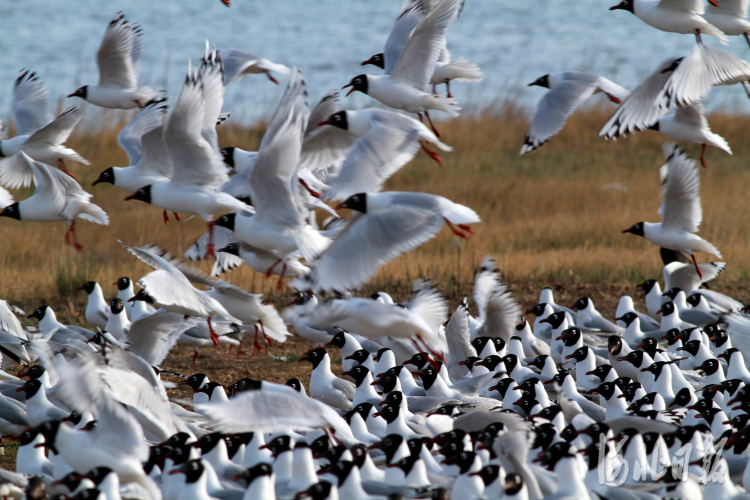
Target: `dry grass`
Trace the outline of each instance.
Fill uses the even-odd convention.
[[[442,138],[456,150],[443,155],[445,166],[441,168],[422,154],[390,180],[386,189],[422,191],[439,194],[476,209],[483,221],[468,241],[459,240],[447,229],[427,245],[385,266],[375,281],[380,284],[406,284],[419,275],[430,277],[458,290],[471,280],[473,269],[485,254],[494,254],[507,277],[536,282],[630,282],[661,274],[658,250],[644,240],[620,231],[638,220],[656,221],[659,198],[658,167],[664,163],[660,146],[666,138],[651,130],[614,143],[598,138],[598,131],[608,115],[598,108],[574,115],[564,130],[548,144],[528,157],[517,156],[527,125],[526,116],[511,107],[441,124]],[[126,193],[107,184],[89,187],[100,171],[112,165],[125,166],[127,158],[116,143],[116,133],[122,125],[108,112],[88,122],[117,124],[74,136],[69,144],[92,162],[92,166],[74,165],[73,169],[82,185],[95,194],[94,201],[110,214],[111,224],[104,227],[81,221],[76,226],[86,251],[79,253],[62,243],[66,224],[20,223],[14,220],[0,219],[4,236],[0,242],[0,296],[30,308],[49,301],[75,321],[84,293],[74,294],[74,288],[90,278],[104,283],[107,293],[115,292],[106,286],[121,275],[142,276],[148,269],[124,252],[117,240],[136,245],[156,243],[180,255],[206,227],[199,218],[163,226],[160,209],[135,201],[123,202]],[[714,149],[707,151],[708,168],[701,171],[705,219],[700,233],[720,249],[729,265],[721,279],[728,284],[750,277],[749,226],[748,172],[744,165],[750,145],[746,139],[748,116],[714,115],[709,118],[714,131],[725,137],[734,149],[734,157]],[[247,128],[225,124],[219,128],[222,144],[256,149],[262,137],[262,127]],[[245,268],[230,272],[228,278],[249,289],[275,296],[274,282]],[[689,152],[697,156],[700,146],[688,145]],[[17,193],[22,200],[29,193]]]
[[[659,277],[661,268],[657,249],[642,239],[620,232],[639,220],[656,221],[659,202],[658,167],[664,164],[660,146],[666,138],[650,131],[610,144],[597,137],[608,113],[596,109],[574,115],[562,133],[536,153],[523,157],[517,156],[527,127],[527,118],[510,106],[500,111],[462,118],[440,125],[444,140],[456,150],[443,156],[445,166],[441,168],[421,154],[389,182],[386,189],[422,191],[439,194],[476,209],[483,221],[468,241],[458,240],[446,229],[430,243],[388,265],[362,293],[385,289],[401,300],[408,298],[412,279],[423,276],[434,279],[453,304],[470,293],[474,268],[485,254],[495,255],[519,302],[525,307],[535,304],[541,285],[554,285],[558,303],[567,304],[582,296],[590,296],[606,317],[613,316],[620,294],[637,295],[632,284],[647,277]],[[164,226],[160,210],[137,201],[123,202],[126,193],[109,185],[88,186],[108,166],[125,166],[127,159],[116,143],[116,134],[123,123],[111,119],[117,115],[108,112],[88,122],[118,124],[74,136],[69,144],[94,165],[72,167],[82,185],[95,194],[94,201],[110,214],[111,224],[103,227],[80,221],[77,227],[86,251],[79,253],[63,244],[64,224],[23,223],[0,218],[0,296],[29,310],[49,302],[62,320],[81,323],[85,294],[73,290],[87,280],[96,279],[103,284],[106,295],[114,295],[113,281],[124,274],[137,278],[150,270],[127,254],[116,240],[136,245],[156,243],[179,256],[206,228],[199,219]],[[727,139],[734,151],[734,157],[714,149],[707,152],[708,168],[701,171],[704,220],[701,234],[720,248],[729,266],[712,286],[745,301],[750,300],[750,220],[744,216],[750,208],[748,193],[750,175],[744,165],[750,149],[746,136],[748,116],[714,115],[709,118],[714,131]],[[198,370],[225,384],[246,376],[281,382],[295,375],[308,385],[309,364],[295,362],[310,344],[295,338],[271,348],[269,356],[229,356],[226,349],[203,349],[195,367],[191,366],[192,349],[178,346],[163,365],[186,375]],[[289,291],[276,291],[275,282],[245,268],[232,271],[227,277],[252,291],[264,293],[279,306],[288,302]],[[222,145],[256,149],[262,137],[262,127],[246,128],[224,124],[219,129]],[[6,456],[0,459],[0,466],[14,468],[14,445],[5,440]],[[688,145],[688,152],[697,156],[700,146]],[[174,396],[188,396],[181,388]],[[22,200],[29,191],[16,194]]]

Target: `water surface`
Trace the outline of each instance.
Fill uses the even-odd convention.
[[[95,53],[108,22],[119,9],[144,28],[145,47],[140,70],[142,82],[156,88],[166,88],[173,100],[179,92],[189,59],[202,57],[206,39],[219,48],[244,50],[290,66],[295,65],[304,71],[312,100],[316,100],[332,87],[340,88],[364,69],[358,64],[381,50],[402,1],[398,0],[233,0],[231,9],[225,7],[217,0],[3,0],[0,4],[0,117],[8,119],[12,83],[19,69],[26,67],[36,70],[49,88],[54,100],[62,99],[80,85],[97,82]],[[695,42],[693,36],[664,33],[649,27],[628,12],[607,10],[617,0],[466,0],[464,11],[448,30],[449,47],[454,57],[462,56],[482,66],[486,79],[481,84],[455,84],[452,89],[464,108],[478,108],[491,102],[514,99],[531,108],[545,90],[525,85],[546,73],[565,70],[596,72],[632,89],[665,58],[688,54]],[[250,76],[227,89],[225,109],[232,111],[234,119],[248,121],[269,115],[283,90],[261,76]],[[740,86],[713,90],[707,102],[709,108],[748,112],[750,103]],[[750,51],[742,38],[732,37],[726,50],[745,59]],[[370,99],[360,95],[344,99],[345,106],[354,107],[365,105]],[[703,40],[717,47],[721,44],[707,36]],[[379,69],[370,66],[365,71],[377,73]]]

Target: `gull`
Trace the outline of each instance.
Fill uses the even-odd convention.
[[[130,324],[125,342],[126,350],[141,357],[151,366],[160,366],[171,349],[179,340],[184,332],[198,324],[198,318],[191,318],[185,319],[184,315],[163,310],[159,310],[151,315],[135,320]]]
[[[218,347],[219,338],[211,325],[211,317],[217,315],[236,323],[242,322],[235,318],[215,299],[206,292],[195,288],[184,274],[166,258],[162,257],[158,248],[154,247],[140,248],[129,246],[120,242],[129,253],[156,270],[139,279],[138,285],[143,289],[130,300],[145,300],[168,311],[190,316],[196,316],[206,319],[208,324],[212,342]]]
[[[149,315],[154,313],[155,309],[143,301],[129,301],[135,294],[132,280],[128,277],[122,277],[112,284],[118,286],[117,297],[121,299],[125,305],[125,310],[130,321],[135,321]]]
[[[318,125],[330,125],[347,131],[357,138],[338,174],[331,184],[326,194],[326,198],[337,201],[342,201],[357,193],[365,191],[376,192],[381,190],[386,180],[414,157],[420,147],[442,166],[442,161],[436,153],[427,149],[421,141],[433,144],[444,151],[452,151],[451,147],[443,143],[426,127],[418,121],[410,117],[393,111],[380,109],[366,109],[355,111],[340,111]]]
[[[97,416],[96,424],[86,431],[78,431],[64,423],[44,423],[42,427],[47,446],[57,450],[65,461],[76,471],[88,471],[94,467],[105,466],[116,472],[122,484],[136,482],[148,492],[148,498],[155,499],[161,498],[161,494],[155,482],[144,472],[142,464],[148,460],[149,452],[142,430],[132,411],[107,394],[97,363],[96,357],[102,354],[96,353],[58,368],[60,379],[55,394],[73,407],[81,414],[88,410]]]
[[[307,260],[311,260],[328,246],[330,240],[322,235],[308,223],[309,215],[300,198],[296,174],[303,134],[308,114],[305,83],[299,71],[295,69],[281,102],[263,139],[256,162],[249,174],[249,182],[253,195],[255,214],[251,217],[235,217],[233,224],[235,235],[243,242],[273,254],[277,257],[277,262],[269,267],[270,272],[277,264],[282,263],[281,275],[286,274],[284,258],[297,251]]]
[[[35,160],[45,163],[58,165],[67,173],[64,160],[69,160],[87,164],[91,164],[75,151],[62,145],[66,142],[76,125],[83,115],[80,109],[74,106],[67,109],[56,118],[44,126],[31,132],[27,135],[19,135],[9,140],[0,140],[0,157],[11,157],[22,151]],[[1,164],[11,160],[4,160]]]
[[[393,69],[389,74],[377,76],[362,74],[355,77],[344,88],[352,87],[347,95],[356,90],[371,96],[387,106],[418,114],[424,113],[431,125],[428,110],[441,111],[455,117],[459,114],[455,99],[437,97],[427,92],[427,88],[444,45],[445,32],[456,15],[462,0],[442,0],[439,4],[428,14],[410,34]],[[432,125],[433,133],[437,130]]]
[[[483,74],[481,69],[477,64],[473,63],[462,57],[459,57],[452,61],[450,53],[445,45],[437,62],[432,76],[429,83],[432,87],[433,94],[437,95],[436,85],[445,84],[447,92],[446,96],[450,98],[454,97],[450,91],[450,82],[453,80],[460,82],[479,82],[483,80]]]
[[[677,140],[699,144],[702,146],[700,160],[703,167],[707,166],[704,156],[707,145],[719,148],[731,155],[732,151],[724,138],[712,132],[706,118],[703,102],[700,100],[690,105],[676,108],[673,113],[661,118],[649,128]]]
[[[315,295],[299,292],[294,295],[291,305],[281,313],[286,322],[294,327],[295,333],[301,337],[320,346],[327,344],[333,338],[333,334],[326,329],[321,329],[315,328],[311,321],[314,317],[311,313],[316,309],[319,303],[318,299]]]
[[[374,55],[360,65],[364,66],[370,64],[377,66],[384,70],[384,74],[389,75],[393,70],[412,32],[437,3],[407,2],[403,7],[392,28],[384,48],[384,52]],[[483,76],[480,67],[460,57],[451,62],[451,57],[444,39],[442,49],[429,82],[433,87],[433,94],[437,94],[435,85],[446,84],[447,88],[447,97],[452,97],[450,90],[450,81],[455,80],[465,82],[476,82],[481,81]]]
[[[49,95],[44,85],[40,82],[36,73],[28,70],[22,70],[14,82],[13,93],[13,111],[17,132],[16,136],[7,140],[0,140],[0,157],[12,157],[20,151],[23,151],[35,160],[45,163],[58,165],[65,171],[64,159],[89,164],[89,162],[72,149],[61,145],[66,142],[75,126],[81,118],[82,112],[74,106],[69,108],[53,120],[49,113]]]
[[[720,252],[710,243],[695,234],[702,220],[702,210],[699,192],[700,181],[695,164],[682,149],[673,144],[665,144],[663,149],[668,162],[666,179],[662,188],[662,205],[659,211],[662,219],[661,223],[639,222],[622,232],[644,237],[651,242],[659,246],[681,252],[691,257],[697,273],[702,278],[702,272],[698,266],[693,251],[703,251],[711,253],[721,258]]]
[[[27,320],[33,318],[38,320],[39,331],[50,340],[55,340],[55,337],[59,338],[75,338],[85,342],[93,336],[93,332],[75,325],[64,325],[57,320],[54,312],[50,306],[41,306],[32,313],[27,316]]]
[[[298,362],[308,361],[312,364],[313,368],[311,375],[309,389],[311,398],[314,398],[332,407],[344,410],[350,410],[352,407],[352,402],[356,392],[356,387],[352,382],[338,377],[332,373],[330,356],[327,353],[324,348],[317,348],[310,351],[303,356],[299,358]]]
[[[143,201],[173,212],[199,216],[207,221],[210,235],[213,229],[212,219],[214,214],[231,210],[253,210],[248,205],[219,190],[228,177],[219,152],[211,143],[211,137],[223,99],[222,64],[215,51],[203,59],[201,69],[193,72],[190,67],[177,103],[164,126],[164,139],[173,167],[173,174],[171,179],[142,187],[126,198]],[[209,240],[209,255],[213,255],[213,242]]]
[[[672,107],[689,105],[703,97],[715,86],[742,83],[750,98],[750,88],[747,83],[750,78],[750,63],[736,57],[720,49],[702,44],[698,44],[688,56],[680,59],[670,68],[673,72],[658,97],[660,107]]]
[[[311,397],[303,396],[291,387],[268,383],[272,390],[258,390],[242,392],[226,402],[196,405],[196,410],[208,418],[213,429],[226,433],[257,432],[287,432],[291,427],[297,430],[332,429],[337,437],[352,444],[355,440],[344,419],[331,407]]]
[[[416,293],[405,307],[382,303],[368,298],[338,299],[331,299],[320,304],[309,313],[311,317],[308,324],[321,329],[333,324],[346,331],[354,331],[363,336],[374,338],[389,336],[396,338],[414,338],[442,347],[444,343],[437,335],[438,329],[447,316],[447,305],[444,298],[435,289],[425,288]]]
[[[309,272],[309,268],[299,262],[301,256],[297,253],[290,254],[281,259],[277,258],[275,254],[239,241],[227,245],[217,250],[219,256],[216,261],[220,263],[221,255],[226,254],[240,258],[240,264],[236,264],[233,262],[223,264],[218,270],[215,266],[212,274],[219,274],[224,271],[236,267],[243,262],[248,265],[251,269],[268,276],[275,275],[279,275],[279,290],[282,284],[281,279],[301,276]],[[219,219],[222,219],[227,216],[223,216]]]
[[[147,185],[167,181],[172,175],[172,165],[167,148],[163,139],[163,126],[168,107],[163,101],[150,101],[122,130],[118,135],[118,143],[128,156],[130,167],[110,167],[102,172],[92,184],[108,183],[132,193]]]
[[[224,63],[224,79],[225,85],[233,82],[238,81],[248,74],[264,74],[274,83],[279,85],[278,80],[272,76],[271,71],[287,75],[291,74],[291,70],[286,66],[274,63],[266,59],[239,50],[232,49],[221,52],[221,56]]]
[[[109,315],[109,308],[104,298],[101,286],[96,281],[90,281],[77,288],[77,290],[84,290],[87,294],[87,303],[85,311],[86,322],[103,330],[107,328],[106,327]]]
[[[687,57],[672,57],[665,60],[625,100],[602,129],[599,135],[609,139],[615,139],[633,132],[655,127],[659,120],[669,113],[670,109],[690,106],[701,100],[714,86],[740,83],[750,81],[750,64],[724,51],[699,43]]]
[[[625,330],[622,327],[618,326],[602,317],[601,313],[597,311],[591,299],[587,297],[583,297],[576,302],[573,307],[578,311],[576,321],[576,325],[580,328],[600,331],[605,332],[621,333]]]
[[[732,36],[743,35],[750,47],[750,23],[746,19],[748,15],[748,8],[749,4],[747,0],[722,0],[719,5],[714,5],[710,1],[703,16],[705,20],[722,31],[725,35]]]
[[[647,24],[662,31],[684,34],[695,34],[698,42],[701,43],[701,34],[707,34],[717,39],[725,46],[728,42],[724,33],[701,17],[704,12],[703,0],[623,0],[619,4],[610,8],[610,10],[624,10],[629,11]],[[719,7],[718,0],[707,0],[713,5]]]
[[[475,325],[470,325],[472,332],[472,339],[487,336],[495,338],[501,338],[505,343],[509,342],[511,337],[515,334],[517,324],[522,312],[520,307],[508,290],[508,285],[502,281],[495,267],[495,260],[487,255],[483,260],[479,272],[475,275],[474,290],[474,298],[479,313]]]
[[[185,264],[176,259],[169,260],[188,280],[193,283],[209,287],[204,293],[217,301],[234,317],[248,324],[259,325],[264,336],[282,344],[290,335],[283,320],[272,305],[262,303],[262,295],[250,293],[234,284],[221,280],[211,279],[201,271]]]
[[[702,278],[695,272],[694,267],[682,262],[673,262],[664,266],[663,272],[665,283],[665,291],[674,288],[678,288],[689,294],[697,289],[704,283],[713,279],[726,269],[726,263],[722,262],[708,262],[700,263],[698,267],[701,269]]]
[[[49,222],[64,221],[68,223],[69,229],[65,235],[65,241],[81,251],[82,247],[75,239],[75,219],[79,218],[103,225],[109,224],[109,217],[100,207],[90,202],[92,195],[86,193],[72,177],[43,163],[33,160],[22,151],[8,161],[0,163],[0,183],[12,189],[29,186],[33,182],[36,187],[31,197],[7,206],[0,213],[0,217],[5,216],[21,221]]]
[[[54,420],[58,421],[68,416],[71,412],[62,409],[54,405],[47,397],[46,390],[42,385],[40,381],[32,379],[24,383],[24,385],[15,390],[18,392],[24,392],[27,416],[29,420],[30,425],[36,427],[49,420]]]
[[[619,104],[628,96],[629,92],[617,84],[601,76],[573,71],[568,71],[544,75],[528,85],[538,86],[550,89],[540,101],[536,109],[520,153],[522,155],[530,153],[540,147],[563,128],[568,117],[578,108],[593,95],[601,92],[607,95],[610,101]]]
[[[343,231],[324,253],[313,262],[314,267],[310,273],[291,282],[290,286],[299,290],[325,291],[358,288],[372,278],[380,267],[401,254],[409,251],[432,239],[446,223],[458,237],[468,238],[463,231],[472,232],[468,224],[480,222],[479,216],[471,209],[439,196],[424,193],[406,192],[383,192],[379,193],[357,193],[342,203],[336,209],[349,208],[358,212]]]
[[[99,72],[99,83],[95,85],[87,85],[81,87],[67,97],[79,97],[90,103],[101,107],[119,109],[131,109],[137,107],[142,107],[151,100],[155,93],[152,89],[145,87],[137,88],[138,82],[137,72],[139,60],[143,50],[142,31],[139,25],[129,23],[122,12],[118,12],[110,22],[108,26],[96,55]]]

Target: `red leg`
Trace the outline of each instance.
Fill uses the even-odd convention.
[[[256,324],[255,329],[254,347],[254,351],[253,355],[262,351],[261,347],[258,341],[258,328]]]
[[[242,340],[238,341],[240,342],[238,348],[237,356],[241,356],[243,354],[242,351],[242,345],[243,341]]]
[[[219,344],[219,338],[217,334],[215,332],[212,326],[210,316],[207,320],[211,338],[211,340],[216,348],[218,348]]]
[[[268,79],[277,85],[279,85],[279,81],[275,78],[269,73],[266,73]]]
[[[442,160],[440,156],[435,152],[428,149],[425,144],[420,141],[421,148],[434,160],[441,166],[443,166]]]
[[[272,266],[270,266],[266,273],[266,277],[270,277],[275,266],[282,262],[282,259],[278,259]]]
[[[279,276],[279,279],[277,285],[277,289],[282,291],[283,287],[283,280],[287,267],[285,262],[283,265],[282,271]]]
[[[708,0],[708,4],[709,3],[713,6],[718,8],[719,6],[720,8],[719,2],[718,4],[717,0]]]
[[[177,212],[173,212],[173,214],[175,218],[178,221],[176,222],[181,222],[181,220],[179,214]]]
[[[474,233],[472,229],[469,225],[464,224],[460,224],[458,225],[462,230],[466,231],[471,234],[475,234]]]
[[[266,348],[265,350],[267,355],[268,351],[269,345],[273,346],[273,340],[265,334],[265,331],[264,326],[262,320],[258,320],[258,324],[260,324],[262,334],[266,343]]]
[[[444,219],[446,223],[453,232],[458,236],[464,239],[468,239],[468,238],[465,233],[459,230],[446,218],[444,218]]]
[[[233,349],[233,345],[231,344],[229,345],[229,349],[228,353],[231,354]]]
[[[623,101],[617,97],[608,93],[606,94],[611,102],[618,104],[619,104]]]
[[[301,179],[299,179],[299,183],[314,197],[316,198],[320,198],[321,194],[310,187],[305,180]]]
[[[209,236],[208,241],[206,255],[208,257],[215,257],[213,238],[214,229],[214,225],[213,221],[207,223]]]
[[[167,225],[169,221],[168,213],[167,210],[164,210],[163,212],[163,216],[164,224]]]
[[[701,33],[699,29],[697,29],[696,32],[696,38],[698,43],[701,44],[702,44]]]
[[[706,162],[704,158],[705,151],[707,146],[705,145],[707,144],[702,144],[700,160],[702,165],[705,168],[707,166]]]
[[[432,122],[430,117],[428,111],[424,111],[425,115],[426,116],[432,130],[435,135],[439,138],[441,137],[439,133]]]
[[[79,251],[83,250],[83,246],[77,242],[75,228],[75,219],[70,222],[69,228],[65,235],[65,240],[66,244],[71,245]]]
[[[61,160],[58,160],[58,165],[62,171],[71,177],[75,180],[77,180],[74,174],[67,169],[63,159],[59,159]]]
[[[421,112],[418,112],[417,114],[420,121],[421,122],[423,123],[423,118]]]
[[[453,96],[450,91],[450,80],[447,80],[446,83],[447,93],[447,97],[449,98],[453,98]]]
[[[230,0],[221,0],[221,1],[225,6],[230,7]]]
[[[196,348],[194,348],[194,354],[192,360],[192,365],[195,365],[198,355],[198,349]]]
[[[691,257],[693,261],[696,271],[698,274],[701,280],[703,279],[702,273],[696,261],[694,254],[691,254]]]

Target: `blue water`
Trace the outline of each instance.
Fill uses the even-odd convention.
[[[220,49],[237,48],[304,71],[312,100],[316,100],[332,87],[340,88],[361,71],[360,62],[381,50],[402,0],[234,0],[228,9],[217,0],[3,0],[0,6],[0,117],[8,119],[12,81],[22,67],[34,68],[46,83],[55,102],[81,85],[98,81],[95,54],[108,21],[119,9],[144,28],[145,49],[140,67],[141,82],[155,88],[166,88],[174,100],[179,92],[189,58],[201,58],[207,38]],[[607,10],[617,0],[467,0],[463,13],[449,28],[448,41],[453,57],[462,56],[482,66],[486,79],[480,84],[455,84],[452,89],[465,109],[514,98],[531,107],[545,91],[537,87],[527,88],[526,84],[547,73],[564,70],[596,72],[632,89],[666,57],[688,54],[695,42],[693,36],[664,33],[650,28],[628,12]],[[262,76],[250,76],[228,88],[224,105],[237,120],[250,121],[270,114],[282,90]],[[707,101],[708,108],[750,111],[750,103],[740,86],[713,90]],[[726,50],[744,59],[750,52],[744,40],[733,36]],[[364,106],[369,99],[361,94],[343,100],[346,107]],[[704,41],[718,47],[720,43],[704,35]],[[377,72],[377,68],[369,66],[366,71]]]

